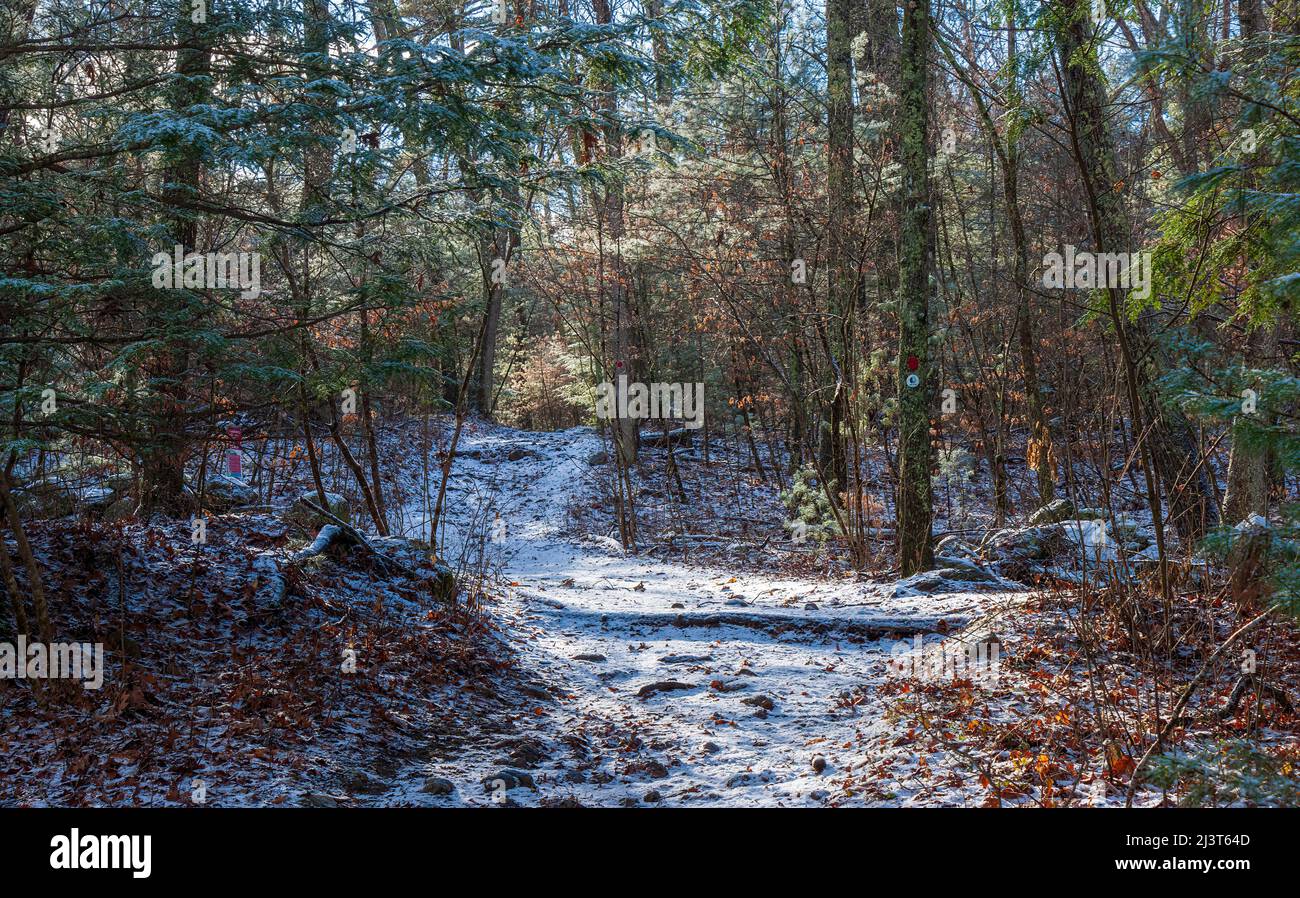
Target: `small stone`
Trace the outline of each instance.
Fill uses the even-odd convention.
[[[819,610],[819,606],[814,602],[809,602],[804,605],[804,610],[809,611],[814,611]]]
[[[765,695],[749,696],[741,701],[743,704],[759,708],[769,712],[774,709],[774,703],[772,699]]]
[[[816,773],[820,774],[825,770],[827,765],[826,759],[822,755],[819,754],[812,756],[811,765]]]
[[[651,790],[644,795],[643,800],[646,803],[656,803],[662,800],[661,794],[656,790]]]
[[[420,791],[426,793],[433,795],[448,795],[454,792],[454,785],[450,780],[439,777],[427,777]]]
[[[644,700],[659,692],[685,690],[696,688],[692,684],[676,681],[667,680],[669,681],[658,681],[642,686],[637,693],[637,697]]]
[[[511,768],[503,768],[496,773],[483,778],[482,783],[485,792],[494,792],[501,788],[509,790],[520,786],[524,786],[530,789],[536,789],[532,776],[528,773]]]
[[[719,745],[711,741],[707,741],[702,747],[702,751],[709,754],[715,753],[721,750]]]
[[[710,684],[711,688],[720,692],[730,692],[737,691],[748,688],[749,684],[740,680],[733,679],[731,680],[713,680]]]
[[[580,654],[573,656],[573,660],[590,662],[593,663],[603,663],[607,661],[606,655],[593,653],[591,654]]]

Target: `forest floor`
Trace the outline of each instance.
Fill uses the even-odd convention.
[[[1132,768],[1183,683],[1235,624],[1221,598],[1182,591],[1175,609],[1184,638],[1170,667],[1154,670],[1131,625],[1060,584],[1031,588],[979,569],[956,576],[853,572],[834,552],[788,541],[776,488],[746,469],[741,448],[678,449],[686,502],[654,479],[667,451],[646,449],[641,468],[641,550],[628,553],[613,537],[608,465],[591,462],[605,448],[590,428],[536,434],[470,420],[458,447],[439,536],[440,556],[459,569],[463,593],[455,607],[429,602],[427,548],[405,543],[416,580],[390,577],[354,551],[291,566],[300,542],[275,514],[305,485],[302,464],[281,479],[268,510],[215,516],[204,547],[190,544],[188,522],[95,524],[70,518],[32,522],[31,537],[44,565],[58,635],[107,643],[111,659],[105,688],[60,704],[37,703],[31,690],[0,681],[0,804],[555,806],[682,805],[772,806],[1123,805]],[[1219,714],[1235,681],[1232,665],[1202,687],[1169,737],[1174,746],[1205,748],[1248,737],[1272,759],[1257,776],[1294,791],[1300,759],[1300,719],[1251,693],[1227,717]],[[405,422],[380,436],[398,531],[427,539],[430,478],[416,422]],[[1300,695],[1300,638],[1281,623],[1253,645],[1282,694]],[[935,647],[964,644],[998,648],[993,665],[935,669]],[[1136,791],[1134,803],[1155,806],[1175,799],[1149,783]],[[356,652],[356,673],[339,673],[343,650]],[[1129,618],[1151,612],[1128,598]],[[436,443],[445,446],[449,422],[442,418]]]
[[[452,755],[430,771],[461,786],[448,801],[574,802],[578,803],[819,804],[843,797],[839,785],[870,740],[883,738],[890,727],[875,688],[887,677],[890,649],[919,635],[934,638],[991,610],[1025,600],[1024,592],[946,584],[921,592],[890,581],[794,577],[705,563],[689,564],[629,555],[610,537],[574,534],[569,523],[597,499],[590,457],[602,447],[590,429],[526,436],[492,427],[468,434],[456,470],[452,507],[467,512],[466,497],[489,498],[506,526],[493,542],[506,586],[494,611],[518,648],[520,665],[555,685],[556,701],[539,705],[522,726],[544,760],[528,771],[531,784],[486,795],[479,782],[518,780],[488,756]],[[901,803],[917,790],[903,781],[890,784]]]
[[[770,551],[759,508],[734,509],[724,482],[735,478],[736,459],[714,458],[715,480],[695,449],[679,453],[694,519],[644,510],[676,539],[703,530],[708,548],[683,561],[679,547],[630,555],[613,538],[609,502],[600,497],[608,469],[588,462],[603,447],[588,429],[527,435],[486,425],[468,431],[455,470],[450,530],[468,518],[495,522],[494,551],[504,587],[491,611],[517,648],[519,665],[550,684],[554,699],[517,718],[521,740],[532,748],[529,768],[503,767],[492,753],[451,753],[428,771],[458,786],[446,803],[766,805],[1119,805],[1126,800],[1126,777],[1146,741],[1143,720],[1159,713],[1171,684],[1150,683],[1120,634],[1110,634],[1117,650],[1101,659],[1079,630],[1078,600],[1069,592],[1030,590],[990,574],[987,580],[953,582],[929,573],[907,579],[853,574],[806,546]],[[972,638],[996,639],[1001,658],[992,667],[935,672],[935,648],[975,621]],[[1296,760],[1295,716],[1282,729],[1262,732],[1247,702],[1233,724],[1280,748],[1280,766]],[[749,486],[748,502],[767,500],[768,526],[781,533],[775,490]],[[1146,806],[1171,800],[1155,787],[1143,786],[1133,800]],[[1197,735],[1232,735],[1235,727],[1214,722]],[[643,471],[663,467],[661,451],[644,453]],[[668,498],[666,485],[644,490],[643,501]],[[1296,660],[1283,638],[1273,658]],[[744,528],[716,522],[749,518]]]

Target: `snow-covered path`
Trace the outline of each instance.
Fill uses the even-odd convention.
[[[523,666],[558,694],[513,725],[525,748],[504,759],[501,752],[463,755],[431,766],[424,773],[453,781],[457,789],[435,803],[577,801],[588,806],[662,801],[667,804],[818,805],[844,791],[831,785],[884,725],[874,687],[886,674],[886,661],[899,640],[963,623],[1009,598],[1006,593],[939,590],[924,594],[890,583],[802,580],[740,570],[728,571],[626,556],[613,540],[579,540],[568,534],[566,510],[574,500],[591,501],[598,470],[586,461],[601,446],[588,428],[544,435],[496,429],[467,434],[451,480],[449,538],[478,502],[491,501],[502,519],[494,545],[511,588],[495,610],[517,642]],[[904,802],[910,788],[900,782],[893,792]],[[815,755],[825,758],[824,771],[814,770]]]

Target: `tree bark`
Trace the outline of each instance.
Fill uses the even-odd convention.
[[[846,439],[849,396],[854,372],[851,339],[856,301],[856,273],[853,259],[854,241],[854,163],[852,43],[849,31],[852,8],[851,0],[825,0],[828,63],[827,158],[827,238],[828,310],[833,327],[829,347],[833,355],[830,370],[833,381],[829,413],[829,428],[823,433],[822,462],[825,474],[843,491],[848,490]]]
[[[1163,543],[1160,486],[1168,493],[1170,521],[1188,544],[1199,540],[1218,517],[1204,466],[1197,464],[1196,440],[1184,414],[1161,403],[1156,384],[1163,358],[1145,316],[1130,317],[1122,288],[1108,289],[1111,316],[1125,364],[1133,426],[1155,469],[1147,474],[1160,478],[1150,497],[1158,542]],[[1113,143],[1104,119],[1107,97],[1097,58],[1088,0],[1055,0],[1059,59],[1075,157],[1083,185],[1095,250],[1104,253],[1127,253],[1135,250]]]
[[[930,434],[930,407],[935,388],[930,349],[929,309],[933,290],[934,246],[935,237],[928,163],[930,156],[928,91],[930,36],[930,0],[913,0],[905,7],[902,30],[902,65],[900,127],[903,173],[899,309],[901,330],[897,364],[899,432],[899,483],[896,503],[899,569],[904,577],[933,566],[931,476],[933,449]],[[910,374],[916,374],[919,384],[909,388],[907,381]],[[915,372],[908,362],[915,358]]]

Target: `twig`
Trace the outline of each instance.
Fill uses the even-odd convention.
[[[1276,602],[1250,621],[1243,625],[1212,653],[1200,670],[1187,685],[1179,699],[1171,710],[1169,718],[1158,734],[1155,742],[1144,753],[1135,767],[1131,778],[1126,800],[1126,807],[1131,807],[1140,778],[1140,773],[1152,754],[1161,748],[1168,733],[1180,718],[1183,711],[1195,690],[1206,677],[1218,659],[1243,637],[1258,627],[1272,612],[1281,606]]]

